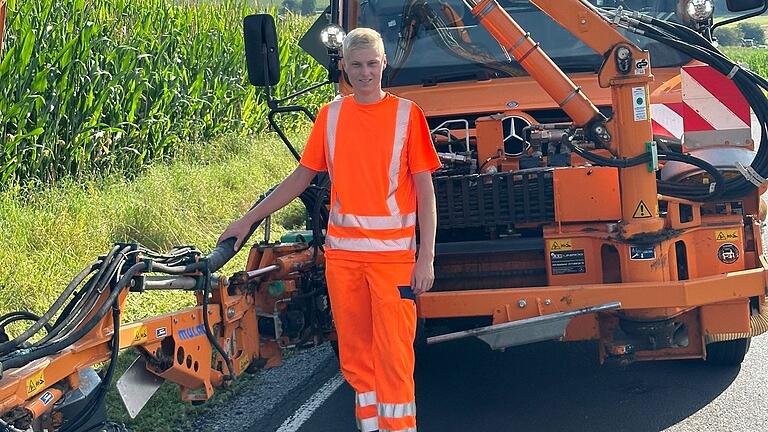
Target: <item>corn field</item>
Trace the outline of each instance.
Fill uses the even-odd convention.
[[[253,134],[265,130],[267,109],[262,91],[247,84],[241,23],[244,16],[259,11],[247,0],[223,0],[215,2],[183,0],[9,0],[4,54],[0,59],[0,189],[31,182],[49,184],[65,177],[77,178],[114,173],[133,175],[148,163],[172,156],[182,143],[204,144],[210,138],[225,133]],[[296,46],[299,37],[311,23],[311,19],[291,15],[277,17],[283,78],[275,91],[281,96],[324,79],[325,70]],[[768,51],[752,49],[730,49],[726,52],[764,76],[768,76]],[[296,101],[313,109],[330,98],[332,89],[328,86]]]
[[[262,91],[247,84],[242,31],[242,17],[258,11],[245,0],[203,2],[168,0],[9,0],[4,54],[0,61],[0,189],[31,182],[52,183],[61,178],[137,172],[149,162],[172,156],[179,143],[203,142],[225,132],[249,134],[265,130],[267,109]],[[280,39],[280,58],[283,65],[281,82],[275,90],[279,96],[326,78],[324,69],[301,51],[296,42],[312,20],[292,15],[276,18]],[[328,86],[299,100],[314,109],[328,99],[332,90]]]
[[[748,48],[729,48],[724,48],[723,52],[734,61],[746,64],[749,66],[752,71],[763,77],[768,77],[768,49]]]

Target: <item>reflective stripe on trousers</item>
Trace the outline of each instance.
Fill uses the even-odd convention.
[[[360,419],[356,419],[357,429],[362,432],[371,432],[379,430],[378,425],[378,417],[372,417],[370,418]]]
[[[398,404],[390,403],[378,403],[378,413],[379,417],[398,418],[409,416],[416,416],[416,406],[414,401],[410,403],[402,403]]]

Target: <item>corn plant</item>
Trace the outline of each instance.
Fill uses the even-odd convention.
[[[729,47],[724,49],[725,54],[734,61],[747,64],[752,71],[763,77],[768,77],[768,49],[754,48],[733,48]]]
[[[172,156],[179,145],[189,142],[204,142],[223,133],[253,134],[265,130],[267,109],[262,91],[247,84],[241,23],[244,16],[257,11],[244,0],[228,0],[217,2],[190,2],[165,0],[8,0],[6,50],[0,61],[0,188],[27,182],[50,183],[64,177],[76,178],[117,173],[134,174],[148,163]],[[323,78],[324,69],[297,47],[295,38],[311,24],[310,19],[289,15],[277,18],[283,66],[283,77],[276,91],[281,94]],[[300,102],[315,108],[329,97],[330,88],[305,96]]]

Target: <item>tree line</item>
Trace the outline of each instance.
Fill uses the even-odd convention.
[[[723,46],[747,46],[745,40],[751,40],[754,45],[764,45],[766,37],[764,31],[760,25],[756,23],[743,22],[733,26],[721,27],[715,30],[714,36],[717,38],[719,44]]]
[[[282,7],[281,5],[280,12],[283,13],[288,12],[305,15],[314,15],[316,12],[316,4],[315,0],[283,0]]]

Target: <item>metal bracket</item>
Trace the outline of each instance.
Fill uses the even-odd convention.
[[[562,338],[569,323],[576,316],[609,310],[619,309],[621,305],[620,301],[609,303],[566,312],[561,312],[525,319],[436,336],[427,339],[428,344],[438,343],[475,336],[487,343],[494,350],[502,349],[513,346],[542,341]]]
[[[159,388],[165,380],[147,370],[145,361],[143,357],[138,357],[119,379],[116,386],[130,417],[135,418],[151,397]]]
[[[646,150],[650,155],[651,157],[648,163],[648,172],[654,172],[659,170],[659,164],[657,143],[654,141],[646,142]]]

